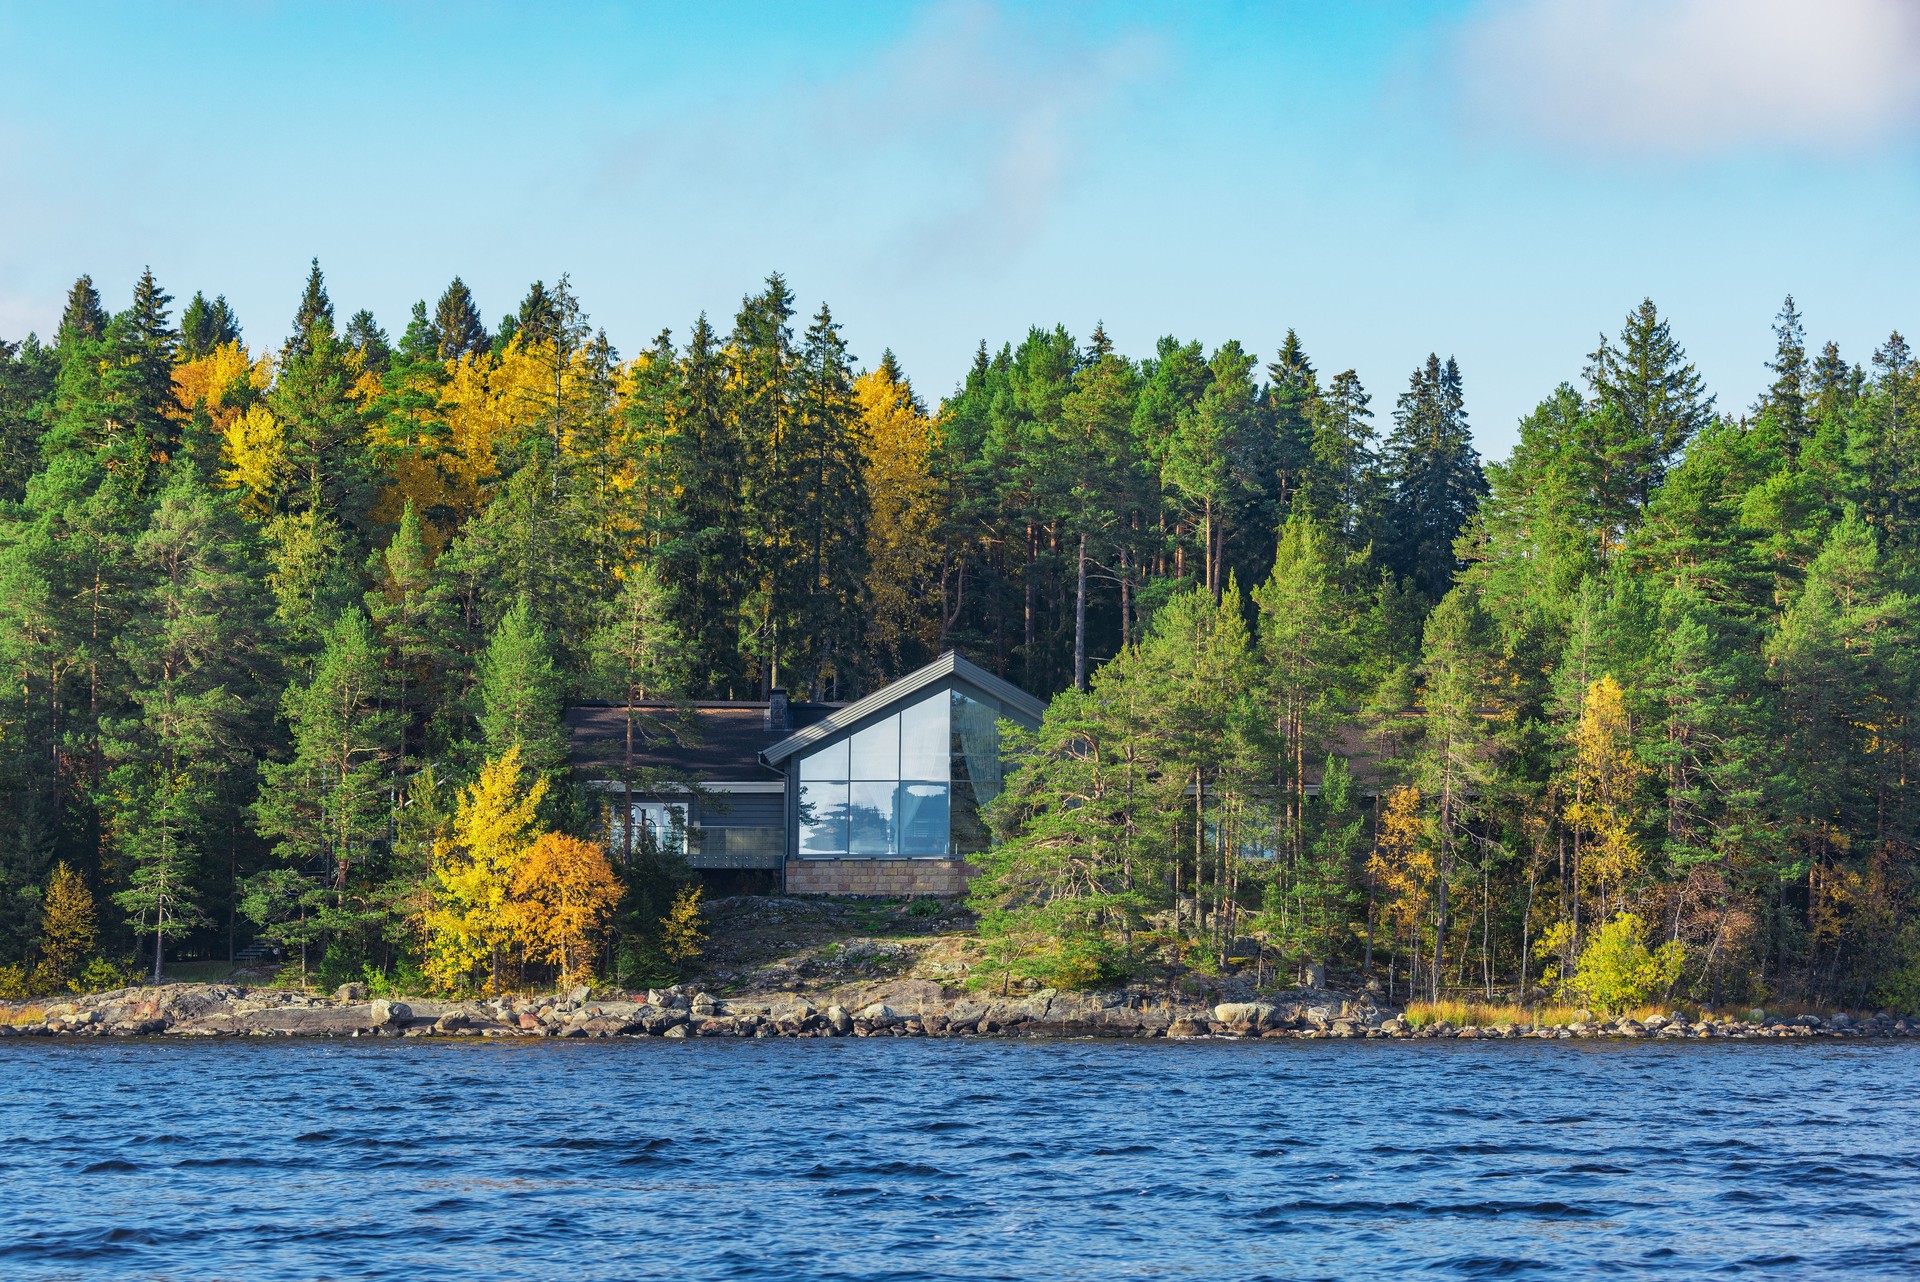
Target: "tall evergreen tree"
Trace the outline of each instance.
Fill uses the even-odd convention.
[[[491,351],[492,342],[468,288],[457,275],[443,293],[435,309],[433,320],[433,330],[438,340],[438,353],[441,360],[456,360],[468,355]]]
[[[180,357],[185,360],[196,360],[205,358],[221,346],[239,341],[241,333],[237,320],[223,295],[210,302],[198,290],[182,313],[180,329]]]
[[[1393,494],[1387,553],[1388,564],[1434,602],[1445,594],[1459,566],[1454,544],[1472,518],[1488,486],[1467,425],[1459,368],[1451,356],[1444,365],[1432,354],[1423,368],[1417,369],[1395,408],[1395,428],[1386,445],[1387,471]]]

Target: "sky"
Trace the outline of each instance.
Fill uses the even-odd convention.
[[[1791,292],[1814,340],[1864,363],[1920,296],[1920,7],[1901,0],[1422,0],[1344,4],[682,3],[662,4],[0,3],[0,338],[52,332],[69,284],[85,271],[118,308],[144,265],[183,303],[196,289],[228,297],[256,349],[286,333],[310,257],[319,258],[340,318],[367,306],[396,337],[413,302],[464,278],[490,326],[538,280],[568,274],[591,318],[628,355],[706,311],[721,327],[769,271],[784,273],[808,314],[826,301],[864,365],[889,347],[929,400],[951,392],[983,339],[994,346],[1059,322],[1083,340],[1099,321],[1124,353],[1148,355],[1158,337],[1240,342],[1268,359],[1292,327],[1323,376],[1355,368],[1384,427],[1409,374],[1431,351],[1460,360],[1476,439],[1489,459],[1509,452],[1521,418],[1650,295],[1728,412],[1745,411],[1766,381],[1774,315]]]

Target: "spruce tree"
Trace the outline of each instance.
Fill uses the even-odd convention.
[[[1599,348],[1590,356],[1585,375],[1595,401],[1610,428],[1583,450],[1586,466],[1597,475],[1592,487],[1604,496],[1604,507],[1622,509],[1615,519],[1622,526],[1644,506],[1687,441],[1712,418],[1713,397],[1705,393],[1703,382],[1649,297],[1627,316],[1617,343],[1602,336]]]
[[[1808,424],[1807,403],[1809,364],[1806,351],[1804,326],[1793,297],[1789,293],[1773,325],[1776,341],[1776,353],[1767,366],[1775,378],[1757,409],[1763,413],[1771,411],[1790,450],[1805,436]]]
[[[1430,355],[1424,367],[1416,370],[1396,406],[1394,430],[1386,443],[1387,474],[1393,491],[1386,561],[1397,573],[1409,578],[1431,602],[1445,595],[1459,566],[1453,544],[1470,522],[1488,486],[1467,425],[1459,368],[1451,356],[1443,366],[1436,355]]]
[[[70,289],[56,337],[56,347],[64,354],[77,343],[103,339],[110,318],[103,308],[100,296],[89,275],[81,275]]]
[[[433,329],[438,341],[438,354],[441,360],[456,360],[469,355],[486,352],[491,349],[491,341],[468,288],[457,275],[440,297],[434,313]]]
[[[240,341],[239,323],[223,295],[210,302],[197,290],[182,314],[180,329],[180,355],[183,360],[199,360],[209,355],[221,346]]]
[[[310,354],[318,337],[323,334],[330,339],[335,335],[334,309],[325,287],[324,277],[315,257],[312,261],[301,299],[293,320],[291,332],[282,350],[282,361],[287,362]]]
[[[380,327],[371,311],[362,308],[350,318],[342,334],[343,343],[357,359],[361,370],[376,377],[386,373],[391,356],[387,333]]]
[[[497,760],[516,747],[524,767],[541,777],[557,781],[566,769],[568,737],[562,720],[563,684],[552,658],[546,634],[523,599],[507,611],[495,629],[479,665],[478,720],[486,760]]]

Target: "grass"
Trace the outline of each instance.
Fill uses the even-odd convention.
[[[1586,1009],[1569,1005],[1552,1005],[1530,1008],[1512,1004],[1485,1003],[1451,999],[1437,1002],[1413,1002],[1406,1007],[1406,1018],[1409,1026],[1420,1027],[1445,1022],[1457,1027],[1490,1027],[1508,1024],[1519,1026],[1553,1026],[1573,1023],[1576,1012]],[[1596,1019],[1632,1019],[1644,1022],[1656,1015],[1664,1015],[1678,1010],[1692,1018],[1697,1018],[1697,1012],[1682,1004],[1644,1006],[1607,1016],[1594,1012]]]

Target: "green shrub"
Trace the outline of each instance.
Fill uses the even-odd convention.
[[[1565,988],[1585,1000],[1596,1010],[1612,1013],[1641,1006],[1665,994],[1677,980],[1684,958],[1684,948],[1675,940],[1649,951],[1644,939],[1644,923],[1634,914],[1623,912],[1594,932],[1577,960],[1575,974]]]
[[[12,964],[0,967],[0,1000],[9,1001],[18,1001],[25,1000],[35,995],[30,989],[29,984],[30,977],[25,967],[19,964]]]
[[[88,960],[71,982],[74,992],[84,994],[137,986],[145,977],[144,967],[131,958],[116,962],[97,956]]]

